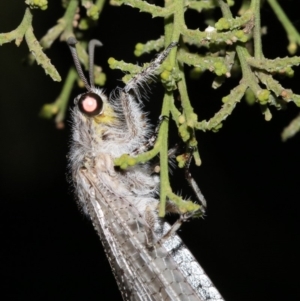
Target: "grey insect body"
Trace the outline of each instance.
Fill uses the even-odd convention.
[[[151,126],[143,111],[139,90],[149,79],[154,77],[156,71],[168,54],[171,48],[176,45],[172,44],[163,52],[143,71],[135,77],[122,89],[118,89],[111,97],[107,98],[102,90],[95,88],[92,80],[90,87],[86,80],[88,93],[81,94],[75,100],[75,106],[72,112],[72,125],[73,131],[71,149],[69,157],[75,191],[78,198],[78,202],[84,213],[90,217],[100,237],[113,272],[124,300],[137,301],[161,301],[165,300],[200,301],[219,301],[223,299],[199,264],[177,235],[170,230],[170,225],[158,216],[158,194],[159,176],[153,175],[152,170],[148,164],[135,165],[125,170],[120,170],[114,167],[114,159],[124,154],[135,155],[142,151],[152,133]],[[68,42],[74,57],[74,40],[70,39]],[[95,107],[93,101],[97,101]]]

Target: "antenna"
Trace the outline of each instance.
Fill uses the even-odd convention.
[[[74,36],[72,36],[67,39],[67,43],[71,52],[76,69],[80,78],[83,82],[86,88],[89,92],[92,92],[92,88],[94,88],[94,54],[95,46],[102,46],[102,43],[99,41],[94,39],[89,42],[89,48],[88,46],[89,52],[89,75],[90,85],[87,80],[87,79],[84,74],[79,60],[77,51],[75,46],[78,42]]]
[[[104,45],[98,40],[94,39],[90,41],[88,46],[89,60],[89,77],[91,89],[95,87],[94,82],[94,58],[95,48],[96,46],[100,46]]]

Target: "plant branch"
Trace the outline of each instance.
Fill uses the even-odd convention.
[[[277,0],[268,0],[269,5],[270,5],[284,28],[286,30],[287,36],[290,42],[288,46],[288,50],[290,54],[295,54],[300,44],[300,35],[299,33],[293,25],[285,13],[282,9]]]

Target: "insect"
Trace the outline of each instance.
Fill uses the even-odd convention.
[[[89,44],[89,57],[90,61],[89,76],[90,84],[85,77],[78,59],[75,46],[76,42],[75,38],[69,38],[68,42],[78,73],[88,91],[75,98],[75,106],[72,112],[72,127],[73,133],[69,158],[75,190],[81,210],[90,217],[94,226],[100,237],[124,301],[161,301],[165,300],[208,301],[221,301],[222,297],[196,260],[175,232],[183,218],[172,227],[162,219],[158,217],[158,193],[159,177],[154,174],[149,164],[139,164],[123,170],[114,167],[114,160],[123,154],[136,155],[144,150],[152,133],[151,126],[143,111],[140,96],[140,92],[149,79],[153,79],[157,70],[167,56],[171,49],[178,45],[174,42],[165,50],[145,69],[130,80],[123,89],[118,88],[108,98],[102,90],[95,87],[93,77],[93,63],[94,47],[102,45],[98,40],[92,40]]]

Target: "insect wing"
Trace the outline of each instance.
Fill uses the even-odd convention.
[[[127,233],[119,219],[120,217],[113,208],[113,201],[115,197],[106,192],[104,186],[99,183],[96,186],[94,180],[85,170],[79,174],[83,181],[81,182],[88,184],[89,189],[84,191],[89,191],[85,198],[89,213],[95,228],[99,235],[105,251],[123,298],[125,301],[155,301],[147,294],[147,289],[141,281],[141,277],[138,276],[142,271],[136,272],[130,261],[130,258],[124,249],[124,244],[130,243],[130,241]]]
[[[208,301],[223,300],[220,295],[195,259],[177,235],[173,236],[165,241],[161,246],[155,246],[150,250],[146,245],[147,235],[145,227],[139,222],[137,217],[133,210],[128,206],[129,201],[116,196],[101,183],[91,178],[90,173],[83,172],[81,176],[84,177],[84,182],[88,183],[90,194],[86,199],[90,216],[103,244],[111,266],[124,300],[137,301],[200,301]],[[163,232],[166,233],[171,228],[167,223],[163,223]]]
[[[174,236],[165,241],[163,245],[168,253],[172,256],[172,258],[180,271],[181,271],[182,275],[185,280],[180,283],[181,286],[184,286],[183,292],[187,292],[191,289],[196,293],[196,297],[193,293],[188,300],[219,301],[225,301],[209,278],[204,271],[197,261],[188,249],[184,244],[181,239],[178,235],[174,235]],[[165,223],[165,233],[171,228],[169,224]]]

